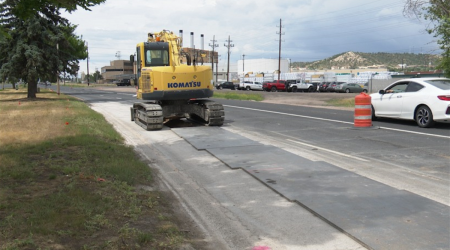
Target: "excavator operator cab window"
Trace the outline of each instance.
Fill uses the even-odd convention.
[[[169,66],[169,51],[166,49],[146,49],[145,54],[145,65],[146,67],[165,66]]]

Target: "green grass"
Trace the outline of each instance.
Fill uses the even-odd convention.
[[[0,249],[54,249],[61,245],[63,249],[117,249],[129,246],[133,248],[156,249],[161,245],[170,250],[189,240],[179,234],[168,234],[166,228],[167,223],[171,223],[172,230],[176,232],[178,227],[171,222],[175,217],[172,212],[170,201],[166,201],[163,194],[157,191],[146,191],[135,188],[139,185],[153,185],[152,171],[145,162],[141,161],[131,146],[125,145],[123,139],[103,117],[76,99],[44,90],[42,94],[52,98],[33,101],[18,99],[16,90],[0,92],[2,109],[0,124],[2,128],[13,127],[0,136],[3,142],[0,150]],[[51,127],[48,131],[41,127],[49,114],[56,114],[51,117]],[[25,121],[33,121],[31,126],[22,126],[16,124],[18,116]],[[18,133],[22,134],[21,139],[3,140],[10,134]],[[45,138],[29,142],[27,138]],[[12,118],[7,114],[22,114]],[[159,220],[163,212],[165,220]],[[18,106],[18,100],[23,102]],[[141,225],[145,220],[145,226]]]
[[[343,99],[331,99],[326,101],[327,104],[331,106],[342,107],[354,107],[355,105],[355,99],[353,98],[347,98]]]
[[[264,97],[260,94],[256,94],[254,93],[250,94],[244,93],[224,92],[219,92],[215,91],[213,97],[216,98],[228,99],[241,100],[247,100],[260,101],[264,100]]]

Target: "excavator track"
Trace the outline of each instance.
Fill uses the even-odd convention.
[[[222,126],[224,122],[224,110],[222,104],[207,100],[193,100],[189,101],[161,102],[159,104],[155,103],[134,103],[131,109],[131,120],[140,126],[147,130],[158,130],[162,129],[164,120],[167,120],[183,118],[187,118],[200,123],[210,126]]]
[[[160,105],[152,103],[134,103],[131,109],[131,120],[143,128],[149,131],[152,130],[158,130],[162,129],[164,120],[162,107]]]
[[[224,117],[225,113],[222,104],[207,100],[202,100],[203,104],[206,109],[205,110],[205,116],[204,120],[205,120],[207,125],[210,126],[222,126],[224,122]]]

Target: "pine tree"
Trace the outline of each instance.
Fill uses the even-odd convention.
[[[84,0],[78,1],[50,0],[46,1],[22,0],[5,0],[0,5],[0,25],[1,29],[0,42],[0,76],[1,80],[16,81],[20,79],[28,84],[28,98],[36,98],[37,86],[38,81],[56,81],[56,78],[63,72],[73,75],[79,70],[79,59],[85,59],[87,56],[87,49],[82,38],[75,35],[74,33],[76,26],[70,24],[68,20],[60,16],[60,10],[63,2],[71,2],[67,5],[73,10],[76,9],[76,3],[82,3],[78,6],[85,8],[85,9],[92,5],[86,5],[87,2],[91,3],[94,1],[88,1]],[[105,0],[93,0],[96,2],[102,2]]]
[[[404,12],[408,17],[414,15],[418,17],[424,17],[425,19],[430,21],[430,28],[426,30],[431,34],[438,39],[437,43],[442,51],[442,57],[437,67],[436,68],[444,70],[447,77],[450,77],[450,1],[446,0],[406,0]]]

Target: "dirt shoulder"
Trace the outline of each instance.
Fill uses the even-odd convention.
[[[271,92],[256,92],[263,94],[264,98],[263,102],[270,103],[291,105],[300,106],[308,106],[335,109],[348,110],[352,110],[355,108],[342,107],[338,107],[332,106],[326,102],[335,99],[347,99],[356,98],[354,97],[360,93],[323,93],[319,92],[307,93],[299,92],[301,93]]]

